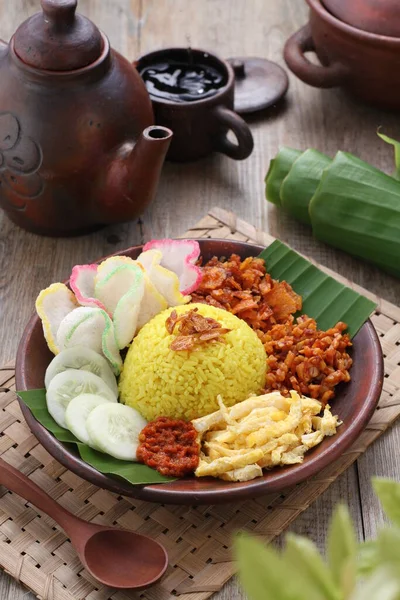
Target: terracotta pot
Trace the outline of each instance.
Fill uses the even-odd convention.
[[[355,27],[369,32],[392,37],[400,37],[400,7],[399,0],[322,0],[324,6],[329,12],[340,20]]]
[[[234,105],[234,96],[235,76],[232,66],[226,61],[206,51],[191,48],[191,55],[195,63],[208,64],[223,74],[226,82],[213,96],[189,102],[175,102],[150,95],[157,125],[165,126],[173,130],[174,136],[167,155],[168,160],[183,162],[199,159],[215,151],[223,153],[233,159],[240,160],[247,158],[252,152],[254,144],[252,135],[248,125],[233,109]],[[154,64],[171,60],[184,63],[188,60],[188,48],[170,48],[150,53],[140,58],[136,65],[139,73],[145,68]],[[233,132],[237,139],[237,144],[233,143],[226,137],[229,130]]]
[[[284,49],[284,58],[291,71],[306,83],[315,87],[324,88],[342,86],[359,99],[383,108],[400,109],[400,38],[380,35],[357,28],[333,16],[319,0],[306,0],[310,8],[310,22],[289,38]],[[304,54],[309,51],[316,52],[322,66],[313,65]]]

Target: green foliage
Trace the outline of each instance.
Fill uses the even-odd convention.
[[[357,571],[359,575],[368,575],[378,568],[380,559],[377,545],[376,540],[366,540],[358,549]]]
[[[307,538],[291,534],[287,536],[286,550],[279,552],[271,547],[266,547],[259,541],[243,534],[235,540],[235,550],[238,563],[240,580],[250,600],[400,600],[400,483],[376,477],[373,481],[374,488],[388,516],[393,522],[393,527],[383,527],[375,540],[358,543],[348,509],[342,504],[334,512],[327,536],[327,561],[320,555],[315,545]]]
[[[354,590],[356,577],[355,560],[357,552],[357,542],[349,511],[345,506],[340,505],[334,513],[329,529],[327,543],[327,550],[328,562],[336,585],[341,591],[345,598]]]
[[[299,588],[307,590],[307,597],[311,600],[340,600],[340,596],[332,574],[329,568],[323,559],[314,543],[305,537],[289,534],[284,555],[286,564],[291,566],[292,576],[296,577],[297,583]]]
[[[374,489],[379,498],[383,508],[386,514],[393,523],[400,527],[400,487],[399,483],[388,479],[375,477],[372,481]]]
[[[236,549],[240,567],[240,576],[242,584],[246,591],[250,600],[295,600],[291,587],[290,578],[288,578],[285,563],[282,557],[270,547],[264,546],[261,542],[246,535],[240,535],[236,540]],[[303,600],[301,593],[297,600]]]
[[[400,581],[397,573],[392,567],[383,565],[375,570],[370,577],[363,582],[358,588],[355,594],[351,596],[351,600],[399,600],[400,596]]]

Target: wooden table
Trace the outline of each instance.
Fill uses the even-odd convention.
[[[398,116],[360,106],[336,90],[319,90],[308,87],[291,76],[286,104],[249,119],[255,139],[255,150],[248,160],[239,163],[219,155],[185,166],[165,164],[156,200],[140,221],[108,228],[90,236],[66,240],[36,237],[16,228],[4,215],[0,214],[0,363],[13,358],[25,324],[33,309],[35,297],[41,288],[67,277],[72,266],[155,237],[175,236],[185,231],[215,205],[235,211],[240,217],[280,238],[296,249],[334,269],[394,303],[400,303],[400,282],[373,268],[313,240],[306,229],[265,202],[263,180],[270,160],[282,144],[300,148],[313,147],[332,155],[339,149],[350,151],[389,173],[393,167],[392,149],[379,140],[375,132],[380,125],[390,135],[400,139],[400,121]],[[307,20],[307,9],[300,0],[130,0],[80,0],[79,7],[108,35],[113,46],[131,59],[156,48],[175,45],[207,48],[223,56],[263,56],[283,64],[282,49],[286,38]],[[333,507],[340,500],[348,503],[360,537],[373,535],[382,520],[382,513],[371,489],[370,477],[375,474],[400,479],[400,424],[386,434],[309,509],[291,527],[292,531],[307,535],[323,548],[329,518]],[[0,38],[8,40],[20,22],[38,9],[39,0],[0,0]],[[25,598],[31,595],[4,574],[0,579],[0,597],[4,600]],[[245,597],[233,579],[215,598],[238,600]]]

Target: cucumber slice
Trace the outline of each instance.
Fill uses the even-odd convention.
[[[116,379],[108,362],[105,358],[90,348],[83,346],[74,346],[74,347],[63,350],[53,359],[46,370],[45,379],[45,387],[48,388],[51,381],[56,375],[68,369],[74,369],[91,372],[101,378],[115,394],[116,398],[118,395],[118,389]]]
[[[50,414],[61,427],[67,428],[65,417],[65,411],[70,401],[77,396],[86,393],[90,393],[102,396],[110,402],[116,402],[117,398],[114,393],[101,378],[91,372],[74,369],[69,369],[53,377],[47,390],[46,395],[47,406]]]
[[[142,429],[146,426],[147,422],[136,410],[126,405],[106,403],[95,408],[89,415],[86,422],[87,431],[92,445],[103,452],[121,460],[136,461],[136,451],[139,444],[139,435]]]
[[[65,421],[69,430],[83,443],[90,445],[90,440],[86,425],[86,421],[91,411],[99,405],[110,402],[105,398],[98,395],[88,393],[84,393],[72,399],[67,406],[65,413]]]

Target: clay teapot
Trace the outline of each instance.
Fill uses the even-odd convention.
[[[32,16],[19,27],[9,43],[0,42],[0,205],[16,224],[35,233],[60,236],[85,233],[106,224],[130,220],[141,213],[154,196],[163,162],[173,133],[167,128],[154,126],[151,102],[143,81],[133,65],[110,47],[107,37],[88,19],[76,13],[77,0],[41,0],[42,11]]]

